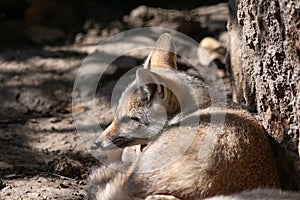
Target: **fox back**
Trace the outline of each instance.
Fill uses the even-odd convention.
[[[143,198],[152,194],[167,194],[172,195],[180,199],[193,200],[223,194],[229,194],[241,191],[246,189],[261,188],[279,188],[279,183],[274,158],[263,129],[260,124],[253,119],[252,116],[245,112],[234,110],[221,110],[216,108],[202,110],[186,118],[200,117],[200,121],[198,125],[191,126],[187,125],[173,126],[165,129],[163,133],[146,147],[142,153],[140,158],[135,164],[126,184],[127,190],[132,192],[136,196]],[[210,118],[226,115],[224,123],[221,121],[212,123]]]

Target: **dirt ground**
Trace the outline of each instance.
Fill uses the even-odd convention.
[[[72,91],[76,73],[84,58],[91,53],[99,42],[113,34],[122,31],[122,26],[117,24],[115,28],[101,29],[101,33],[95,36],[91,27],[89,34],[79,34],[74,43],[57,46],[53,45],[34,46],[28,45],[17,47],[0,48],[0,154],[0,199],[85,199],[86,179],[93,166],[100,165],[99,161],[92,156],[85,147],[75,129],[71,107],[72,103]],[[98,117],[101,127],[105,128],[110,123],[112,116],[110,109],[110,94],[113,86],[123,72],[129,69],[122,68],[113,71],[104,79],[106,86],[97,92]],[[130,64],[140,63],[140,57],[127,60]]]
[[[0,175],[1,179],[0,186],[1,190],[0,197],[3,199],[83,199],[85,196],[85,180],[89,171],[92,166],[97,164],[97,160],[91,156],[82,143],[74,127],[72,114],[64,109],[71,105],[71,96],[73,83],[76,71],[86,54],[73,51],[49,51],[38,48],[26,48],[18,51],[14,49],[3,51],[0,54],[1,69],[0,78],[1,83],[0,92],[1,97],[0,132]]]

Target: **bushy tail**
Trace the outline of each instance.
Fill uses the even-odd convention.
[[[88,180],[88,190],[87,199],[90,200],[131,200],[134,199],[124,191],[123,182],[125,175],[125,173],[109,167],[103,166],[94,170],[90,176]]]

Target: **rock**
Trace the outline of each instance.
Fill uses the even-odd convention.
[[[219,41],[211,37],[204,37],[206,38],[202,39],[199,45],[199,48],[203,49],[207,52],[204,54],[200,51],[198,51],[198,56],[200,64],[207,66],[210,62],[211,61],[216,60],[220,60],[221,63],[225,64],[225,58],[226,50]],[[207,54],[208,54],[210,59],[207,60]]]
[[[144,6],[140,6],[135,9],[131,11],[130,15],[125,20],[125,22],[127,22],[129,26],[135,28],[139,27],[152,26],[158,26],[175,30],[188,34],[191,30],[191,26],[192,22],[187,11],[172,10],[172,11],[160,8],[153,8]]]
[[[131,28],[146,27],[162,27],[167,28],[181,32],[185,34],[199,33],[203,35],[207,34],[214,34],[219,33],[226,30],[226,26],[228,15],[228,11],[227,4],[223,3],[224,4],[220,4],[212,6],[208,6],[194,9],[190,11],[184,10],[170,10],[159,8],[153,8],[145,6],[140,6],[133,10],[132,10],[130,14],[123,19]]]
[[[227,30],[228,12],[228,4],[226,3],[220,3],[215,5],[209,6],[202,6],[198,8],[191,10],[190,13],[192,19],[197,22],[198,26],[199,24],[202,32],[198,32],[198,33],[206,35],[204,36],[211,35],[216,36],[216,37],[222,33]]]
[[[201,40],[198,50],[198,55],[199,63],[204,66],[209,66],[212,62],[216,65],[218,69],[218,73],[219,77],[224,77],[226,72],[225,67],[226,49],[222,44],[222,43],[215,39],[211,37],[206,37]]]

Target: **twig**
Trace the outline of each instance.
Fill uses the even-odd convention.
[[[73,181],[77,180],[77,176],[76,178],[71,178],[57,174],[48,172],[41,172],[44,173],[54,176],[59,177],[63,179],[69,180],[73,180]]]

